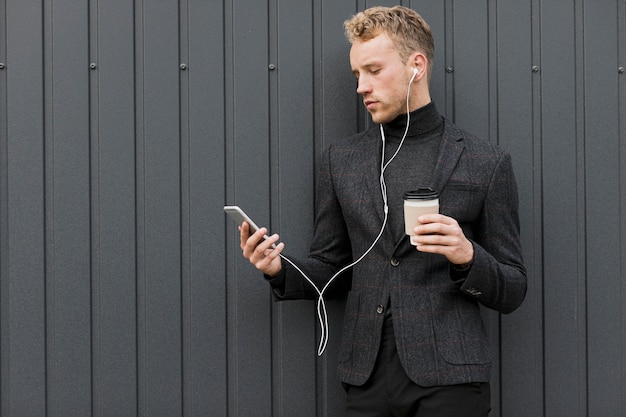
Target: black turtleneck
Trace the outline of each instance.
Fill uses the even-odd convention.
[[[387,188],[389,211],[389,228],[396,240],[400,239],[404,234],[403,196],[404,192],[431,185],[433,172],[436,164],[443,130],[443,118],[436,109],[435,104],[433,102],[410,113],[410,120],[408,133],[400,151],[386,169],[384,177]],[[406,129],[407,117],[404,113],[391,122],[383,125],[385,137],[385,150],[384,159],[386,163],[393,155],[398,147]]]

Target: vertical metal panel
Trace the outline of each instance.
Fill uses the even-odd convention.
[[[319,22],[315,29],[318,31],[316,37],[320,43],[319,72],[316,78],[320,83],[319,87],[322,92],[320,99],[319,127],[318,137],[322,141],[316,143],[317,149],[321,151],[324,146],[336,139],[353,134],[359,127],[359,120],[358,115],[363,111],[361,101],[356,95],[356,82],[350,68],[349,59],[349,46],[344,37],[343,22],[358,11],[356,7],[356,2],[334,2],[330,0],[318,0],[321,14]]]
[[[191,320],[190,309],[191,305],[190,296],[192,287],[190,248],[191,225],[190,210],[190,180],[191,176],[190,157],[190,122],[189,102],[190,98],[189,81],[189,26],[188,11],[189,3],[185,0],[181,0],[179,4],[179,74],[179,95],[180,129],[179,133],[180,149],[180,206],[181,228],[180,232],[181,246],[181,298],[180,302],[181,310],[181,373],[182,415],[190,415],[191,409],[187,404],[191,405],[192,369],[189,361],[193,358],[190,354]]]
[[[623,272],[619,259],[623,253],[620,246],[620,229],[614,226],[620,224],[620,182],[620,161],[620,148],[618,78],[618,52],[619,41],[618,22],[619,10],[615,1],[605,0],[589,4],[584,2],[584,17],[583,26],[597,29],[585,31],[582,46],[584,53],[584,85],[585,97],[583,134],[585,138],[585,224],[587,267],[586,273],[588,350],[587,354],[588,374],[588,415],[625,415],[624,396],[614,395],[614,389],[623,385],[621,368],[615,365],[624,363],[622,336],[624,322],[618,318],[626,305],[621,293]]]
[[[619,171],[620,185],[619,191],[620,195],[620,246],[621,254],[626,253],[626,218],[626,199],[625,184],[623,180],[626,176],[626,157],[626,2],[618,2],[617,12],[618,42],[617,56],[618,60],[618,78],[618,121],[619,143],[620,165]],[[620,301],[623,307],[626,300],[626,257],[620,255],[619,260],[619,273],[621,277],[621,297]],[[622,410],[622,414],[626,414],[626,367],[622,367],[620,384],[611,388],[622,394],[621,404]],[[620,341],[621,349],[621,358],[620,363],[626,363],[626,308],[622,307],[621,314],[622,337]]]
[[[266,2],[225,2],[228,38],[226,42],[227,66],[226,94],[230,97],[232,107],[227,107],[227,120],[226,141],[230,151],[227,155],[226,176],[230,191],[227,195],[228,202],[240,205],[260,224],[268,226],[270,209],[270,166],[268,66],[268,8]],[[250,264],[242,258],[236,229],[229,226],[231,257],[227,278],[228,292],[228,333],[229,411],[235,415],[271,415],[271,348],[270,295],[268,286]]]
[[[6,46],[7,34],[6,5],[4,0],[0,4],[0,231],[8,231],[8,164],[7,94],[5,94],[7,86],[6,67]],[[6,408],[4,400],[8,398],[6,387],[8,379],[8,373],[3,371],[8,368],[8,357],[5,346],[1,342],[8,339],[7,321],[3,319],[9,315],[9,288],[8,281],[1,277],[8,277],[8,265],[7,261],[9,244],[7,233],[0,233],[0,416]]]
[[[225,202],[225,155],[224,151],[225,131],[223,103],[225,79],[224,60],[224,4],[212,4],[203,0],[189,0],[186,17],[189,33],[187,56],[188,96],[188,166],[183,168],[188,171],[188,218],[187,255],[188,285],[184,299],[184,305],[186,329],[184,350],[185,360],[185,416],[204,417],[209,410],[216,415],[227,415],[228,404],[227,391],[227,364],[226,285],[227,279],[225,259],[223,249],[225,240],[218,238],[225,235],[225,226],[232,232],[234,225],[220,213]]]
[[[577,9],[572,1],[541,2],[541,41],[542,133],[544,230],[544,299],[547,312],[544,320],[545,342],[545,378],[546,390],[545,409],[546,415],[560,414],[574,416],[584,416],[586,411],[580,407],[586,393],[580,390],[580,382],[585,376],[585,368],[579,365],[585,356],[584,347],[585,339],[583,321],[578,320],[585,315],[584,293],[580,293],[580,280],[584,278],[584,266],[580,267],[579,260],[584,260],[585,248],[584,231],[584,212],[579,211],[579,202],[584,191],[579,185],[584,174],[584,167],[579,164],[579,156],[583,149],[582,132],[576,132],[578,114],[577,99],[582,99],[579,81],[576,76],[576,41]]]
[[[137,410],[137,351],[135,225],[135,159],[134,30],[133,5],[123,1],[97,2],[97,7],[91,7],[91,44],[90,63],[95,64],[95,69],[91,69],[92,97],[92,251],[93,367],[93,416],[134,415]]]
[[[6,105],[6,125],[1,127],[3,132],[2,141],[3,164],[1,168],[3,202],[0,207],[4,210],[1,217],[2,253],[0,258],[2,278],[2,296],[1,372],[2,415],[46,415],[45,278],[44,180],[43,81],[43,28],[41,4],[35,1],[1,2],[6,14],[1,30],[6,36],[6,60],[6,89],[1,91]]]
[[[278,205],[272,205],[271,231],[279,233],[290,254],[301,257],[307,254],[308,244],[311,240],[314,215],[314,134],[315,96],[311,93],[316,86],[314,74],[315,66],[314,53],[311,46],[315,41],[313,29],[314,22],[312,5],[307,2],[290,2],[270,1],[270,40],[269,63],[275,67],[269,72],[271,125],[271,168],[272,186],[271,201],[277,201]],[[312,415],[316,407],[317,397],[310,394],[316,391],[316,359],[315,352],[317,333],[313,303],[306,301],[277,303],[272,306],[273,416],[298,416]]]
[[[141,187],[138,191],[138,198],[144,204],[138,213],[138,221],[142,223],[142,229],[138,237],[138,244],[142,250],[140,257],[140,274],[138,278],[139,305],[138,310],[140,355],[139,360],[139,385],[140,415],[157,416],[179,415],[182,409],[181,372],[181,315],[180,300],[181,296],[180,189],[180,175],[178,46],[179,36],[178,3],[174,0],[160,2],[144,2],[137,14],[140,24],[142,47],[141,54],[135,58],[142,63],[137,88],[142,101],[142,109],[137,118],[142,125],[141,135],[137,140],[139,165],[142,169],[138,174]]]
[[[46,97],[45,101],[46,121],[45,141],[46,163],[46,295],[48,407],[52,414],[87,414],[91,412],[91,354],[90,291],[90,171],[88,79],[88,8],[86,2],[80,6],[68,1],[58,1],[44,8],[45,53],[49,58],[45,64]]]
[[[453,37],[452,44],[446,46],[453,49],[453,62],[447,64],[454,66],[454,120],[457,124],[470,132],[489,141],[489,60],[488,37],[489,33],[488,14],[488,1],[481,2],[455,2],[453,10]]]

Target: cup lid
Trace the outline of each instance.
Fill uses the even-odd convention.
[[[404,200],[426,200],[437,199],[439,196],[438,192],[434,191],[431,187],[425,187],[424,188],[420,188],[416,190],[408,191],[404,193]]]

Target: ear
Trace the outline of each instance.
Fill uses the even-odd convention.
[[[407,65],[414,69],[418,69],[418,74],[416,75],[416,79],[421,78],[427,73],[428,67],[428,60],[425,55],[419,52],[416,52],[410,56],[408,62],[407,60]]]

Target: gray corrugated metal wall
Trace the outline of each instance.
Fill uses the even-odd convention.
[[[356,96],[341,25],[345,18],[374,3],[362,1],[143,0],[0,0],[0,392],[2,416],[340,416],[344,397],[334,374],[342,302],[331,302],[330,348],[320,359],[315,356],[318,336],[313,304],[305,301],[274,304],[262,278],[241,257],[234,225],[221,214],[224,203],[237,203],[283,238],[292,254],[305,255],[312,232],[315,166],[324,144],[363,128],[368,120]],[[622,0],[484,0],[480,1],[426,0],[403,2],[421,12],[433,27],[437,47],[432,89],[438,108],[461,126],[500,144],[512,153],[520,190],[523,241],[530,282],[528,298],[518,311],[506,317],[485,311],[496,354],[492,416],[626,416],[626,73],[626,2]]]

